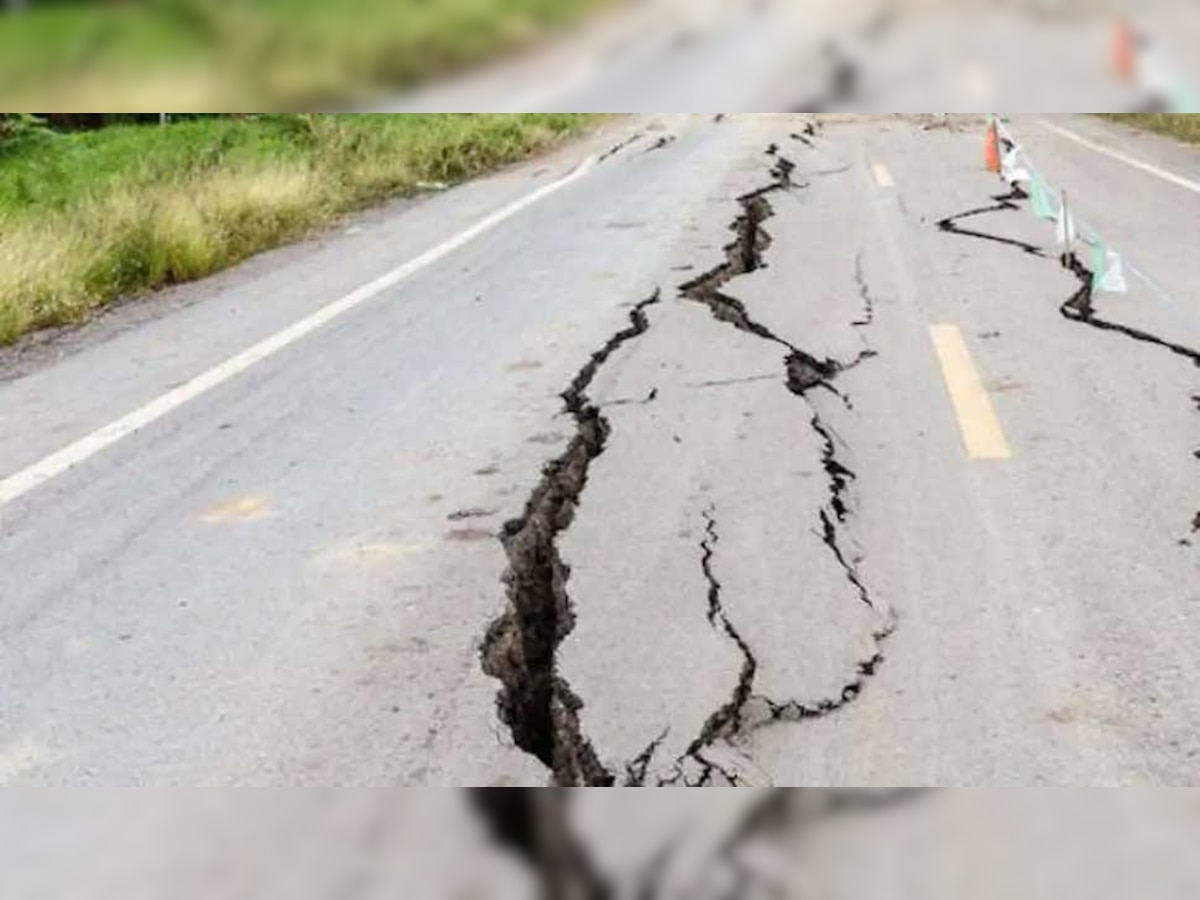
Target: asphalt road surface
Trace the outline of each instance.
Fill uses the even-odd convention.
[[[1081,294],[1081,278],[1058,265],[1052,230],[983,169],[979,122],[894,116],[820,121],[801,116],[632,117],[556,154],[445,193],[368,212],[328,234],[0,356],[0,782],[10,785],[463,785],[573,783],[797,785],[1186,785],[1200,769],[1199,307],[1193,239],[1200,221],[1200,160],[1192,150],[1085,118],[1014,118],[1010,127],[1076,210],[1138,269],[1128,294]]]

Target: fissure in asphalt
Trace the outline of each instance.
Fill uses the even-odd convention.
[[[1017,184],[1008,194],[998,195],[992,198],[997,202],[993,205],[971,209],[938,221],[937,226],[941,231],[1015,247],[1031,255],[1045,258],[1044,248],[1027,242],[1001,235],[964,228],[958,224],[961,220],[994,212],[1016,210],[1020,208],[1015,201],[1028,197]]]
[[[604,452],[611,425],[586,393],[600,369],[621,346],[645,333],[651,327],[645,309],[659,301],[658,293],[631,309],[629,326],[612,336],[580,370],[562,396],[565,409],[575,422],[576,431],[564,453],[547,465],[520,518],[507,522],[500,537],[510,565],[504,576],[508,601],[506,610],[488,629],[481,652],[483,671],[502,682],[497,704],[500,718],[509,727],[517,745],[550,768],[555,783],[562,786],[601,786],[614,784],[615,776],[604,767],[579,723],[580,700],[556,670],[557,648],[574,627],[574,614],[567,588],[571,571],[559,554],[558,539],[570,526],[586,485],[591,463]]]
[[[1066,266],[1080,280],[1080,288],[1059,308],[1062,315],[1068,319],[1086,324],[1099,329],[1118,333],[1135,340],[1161,347],[1190,360],[1195,366],[1200,367],[1200,351],[1167,340],[1149,332],[1105,319],[1097,315],[1094,306],[1093,273],[1072,253],[1064,262]]]
[[[708,588],[708,621],[714,628],[719,628],[738,649],[744,661],[730,701],[711,715],[687,752],[696,754],[722,734],[738,731],[741,723],[741,712],[750,695],[759,663],[748,643],[736,628],[725,611],[722,592],[723,588],[715,573],[714,560],[720,538],[715,508],[710,507],[704,514],[706,526],[704,539],[701,543],[701,566]]]
[[[645,309],[660,301],[657,293],[631,310],[629,326],[611,337],[582,367],[561,398],[577,429],[564,453],[547,465],[522,514],[505,525],[500,537],[508,559],[506,610],[488,629],[481,654],[484,671],[501,682],[497,708],[518,746],[544,763],[559,786],[613,785],[616,776],[603,764],[579,722],[582,703],[556,669],[558,648],[574,627],[574,612],[567,588],[571,572],[559,553],[558,538],[569,528],[584,491],[591,463],[605,451],[611,425],[587,393],[596,375],[618,348],[645,333],[651,327]],[[679,288],[681,296],[706,305],[715,318],[783,349],[783,376],[788,389],[811,407],[811,425],[823,441],[822,463],[829,480],[828,509],[820,510],[820,532],[859,597],[887,620],[874,634],[875,652],[856,666],[855,676],[833,697],[808,704],[758,697],[752,692],[759,661],[726,612],[714,561],[720,536],[715,508],[707,510],[705,536],[700,546],[700,563],[708,585],[707,614],[709,622],[737,646],[744,660],[729,700],[711,714],[674,769],[678,775],[658,782],[710,784],[719,775],[728,781],[736,776],[704,756],[716,740],[737,734],[749,726],[747,711],[755,711],[755,725],[763,718],[800,720],[830,714],[855,698],[882,661],[881,643],[895,627],[890,615],[880,611],[839,543],[838,527],[850,516],[845,493],[855,474],[839,460],[834,435],[807,394],[814,388],[826,389],[845,400],[832,382],[843,372],[876,355],[867,349],[851,360],[820,359],[780,337],[755,320],[740,300],[721,291],[729,281],[762,268],[771,237],[762,224],[774,214],[768,196],[794,187],[795,164],[773,147],[767,153],[775,159],[769,184],[738,199],[742,210],[730,228],[735,236],[719,265]],[[644,784],[665,733],[624,766],[626,784]],[[860,261],[857,277],[868,323],[874,317],[868,288],[862,278]],[[694,782],[683,775],[683,759],[690,759],[700,767]]]
[[[739,198],[742,210],[730,227],[736,238],[725,247],[725,260],[699,277],[679,286],[681,296],[706,305],[716,319],[786,350],[783,361],[784,381],[790,391],[810,406],[810,425],[823,441],[822,463],[829,480],[829,501],[819,514],[822,537],[859,598],[880,615],[881,626],[872,632],[874,653],[856,665],[856,674],[835,696],[804,704],[797,700],[779,701],[753,693],[758,664],[752,647],[742,636],[724,609],[721,584],[715,576],[714,563],[719,537],[715,510],[706,511],[706,536],[701,545],[701,563],[708,585],[708,615],[710,623],[721,630],[737,647],[744,661],[730,700],[711,714],[685,754],[673,763],[660,784],[702,786],[712,783],[717,774],[733,785],[738,777],[707,758],[704,751],[718,741],[771,721],[812,719],[834,713],[856,698],[883,661],[882,644],[895,630],[895,617],[875,601],[841,546],[838,526],[850,517],[846,494],[854,473],[839,460],[833,433],[808,395],[815,388],[826,389],[850,404],[832,383],[840,374],[877,355],[868,348],[849,361],[817,358],[755,320],[743,302],[723,290],[730,281],[763,268],[772,239],[763,224],[775,214],[769,196],[798,188],[791,178],[797,167],[773,145],[766,152],[776,158],[771,183]],[[873,299],[863,276],[860,256],[856,262],[856,278],[865,307],[863,317],[850,324],[856,328],[871,324],[874,317]],[[644,755],[638,770],[644,778],[656,743]]]
[[[1060,314],[1070,321],[1090,326],[1099,330],[1120,334],[1139,342],[1157,346],[1189,360],[1200,368],[1200,351],[1171,341],[1147,331],[1103,318],[1097,314],[1094,304],[1094,274],[1073,252],[1060,257],[1061,262],[1078,280],[1079,286],[1059,307]],[[956,224],[961,219],[986,213],[1021,209],[1015,201],[1027,199],[1028,195],[1017,184],[1009,194],[994,197],[998,205],[966,211],[942,220],[937,224],[942,231],[959,235],[1010,244],[1032,253],[1031,245],[1004,237],[959,228]],[[1200,531],[1200,513],[1196,514],[1190,533],[1194,534]],[[1032,248],[1038,252],[1032,254],[1045,258],[1045,253],[1038,248]],[[1191,543],[1187,537],[1181,543]]]

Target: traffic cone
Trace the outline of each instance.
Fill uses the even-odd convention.
[[[989,123],[985,139],[985,163],[989,172],[1001,173],[1001,162],[997,126],[993,118]]]
[[[1133,28],[1128,19],[1121,18],[1117,21],[1114,28],[1112,47],[1112,63],[1115,73],[1123,80],[1133,80],[1136,73],[1136,37]]]

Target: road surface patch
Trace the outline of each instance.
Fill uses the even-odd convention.
[[[200,521],[206,524],[222,524],[236,522],[257,521],[267,516],[269,509],[269,500],[263,496],[251,495],[233,499],[213,507],[201,514]]]
[[[961,332],[956,325],[932,325],[929,330],[940,361],[944,378],[958,419],[966,450],[972,459],[991,460],[1006,460],[1011,458],[1012,452]]]
[[[494,531],[478,528],[461,528],[454,529],[446,533],[446,540],[459,543],[467,543],[493,540],[497,536]]]

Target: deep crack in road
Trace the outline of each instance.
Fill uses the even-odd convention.
[[[557,670],[557,648],[573,629],[575,612],[568,593],[570,569],[558,551],[558,537],[568,529],[585,490],[590,463],[602,454],[612,426],[586,392],[599,371],[616,351],[651,328],[646,310],[660,301],[658,294],[633,308],[630,326],[613,336],[582,368],[562,397],[577,430],[563,454],[548,464],[521,517],[506,524],[501,537],[510,565],[503,579],[508,586],[508,609],[489,629],[481,649],[484,670],[504,684],[497,701],[501,719],[511,728],[516,744],[548,766],[558,786],[611,786],[617,779],[583,732],[579,714],[584,703]],[[781,375],[789,391],[809,406],[809,425],[820,440],[822,465],[828,480],[827,503],[818,511],[818,532],[859,599],[877,615],[878,625],[872,630],[873,653],[856,664],[855,673],[835,695],[812,702],[768,697],[754,693],[758,659],[726,612],[714,564],[720,537],[717,510],[711,506],[704,512],[705,536],[700,545],[702,570],[708,587],[706,618],[737,648],[743,664],[728,701],[712,712],[682,758],[674,760],[657,784],[710,785],[719,773],[727,784],[738,784],[738,777],[704,756],[706,748],[773,721],[801,721],[830,715],[856,699],[884,660],[882,645],[897,627],[893,610],[875,599],[841,545],[840,532],[851,516],[845,493],[855,474],[839,460],[836,435],[808,394],[816,387],[829,392],[850,408],[850,400],[833,384],[838,376],[877,355],[867,346],[850,360],[820,359],[756,321],[743,302],[725,291],[730,282],[763,268],[772,239],[763,223],[775,215],[769,197],[776,192],[804,189],[792,180],[797,165],[772,144],[765,153],[774,159],[770,183],[737,198],[741,211],[730,226],[735,238],[725,248],[725,261],[677,288],[680,296],[706,305],[715,318],[784,351]],[[653,767],[662,736],[623,766],[628,786],[643,786]],[[854,278],[863,306],[863,316],[847,324],[862,329],[873,322],[873,302],[858,255]]]
[[[481,651],[484,670],[504,684],[497,702],[501,719],[509,725],[517,745],[545,763],[559,785],[610,785],[614,781],[580,728],[578,713],[581,702],[555,670],[556,648],[573,628],[574,613],[567,589],[571,571],[558,552],[557,539],[570,525],[585,488],[591,462],[603,453],[611,425],[589,398],[586,390],[607,360],[625,343],[645,333],[651,327],[645,310],[660,301],[657,293],[630,311],[630,326],[614,335],[582,368],[562,396],[565,410],[575,421],[576,433],[563,454],[548,464],[521,517],[505,524],[501,537],[510,565],[503,578],[508,587],[508,610],[490,626]]]

